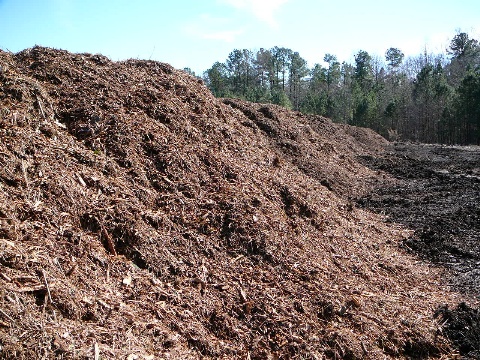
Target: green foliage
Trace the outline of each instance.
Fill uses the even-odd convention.
[[[325,73],[327,86],[327,90],[329,90],[331,86],[339,83],[341,75],[341,71],[340,64],[337,60],[336,56],[330,54],[326,54],[323,59],[329,66]]]
[[[382,127],[380,123],[377,115],[378,111],[378,98],[376,92],[372,90],[368,92],[364,92],[358,87],[354,93],[354,103],[352,123],[353,125],[365,127],[369,127],[379,132]]]
[[[455,124],[458,129],[462,129],[461,133],[464,137],[462,142],[469,143],[480,144],[480,72],[470,72],[463,79],[458,89],[453,105],[453,111],[455,116],[456,124]]]
[[[236,49],[229,54],[226,64],[226,67],[230,75],[232,89],[233,93],[241,95],[242,97],[246,97],[250,87],[253,86],[254,69],[253,64],[253,53],[249,50],[245,49],[241,50]]]
[[[326,93],[317,92],[317,93],[313,92],[309,92],[306,96],[300,108],[301,111],[305,113],[309,113],[317,115],[327,116],[327,110],[329,105],[328,98]]]
[[[428,101],[433,99],[447,94],[449,90],[445,75],[442,66],[439,64],[435,65],[428,63],[422,69],[414,81],[414,86],[413,95],[416,100],[421,101]]]
[[[401,64],[404,58],[404,55],[402,51],[397,48],[389,48],[386,52],[385,57],[387,61],[390,68],[394,69],[398,68]]]
[[[292,104],[286,93],[283,90],[279,89],[274,89],[272,92],[272,103],[275,104],[282,106],[288,109],[292,109]]]
[[[478,51],[479,46],[478,41],[474,39],[470,39],[468,33],[461,32],[454,36],[450,44],[448,51],[454,58],[459,58],[470,55]]]
[[[360,85],[364,89],[370,86],[373,78],[372,58],[366,51],[360,50],[355,56],[355,60],[356,66],[355,64],[354,78]]]
[[[303,87],[302,80],[309,74],[309,70],[307,66],[307,62],[300,56],[298,52],[295,52],[291,54],[290,62],[289,81],[289,90],[290,98],[293,103],[294,109],[298,110],[300,105]]]
[[[414,127],[417,134],[423,141],[430,142],[439,142],[440,122],[446,104],[448,103],[451,90],[447,82],[443,67],[438,63],[434,65],[428,62],[420,71],[413,83],[413,98],[414,102],[417,106],[416,118],[419,126]]]
[[[216,62],[213,66],[204,73],[204,79],[206,84],[212,92],[216,97],[228,97],[232,95],[230,88],[231,79],[229,77],[226,65],[219,62]]]

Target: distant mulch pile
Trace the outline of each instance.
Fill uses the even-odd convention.
[[[237,100],[216,100],[201,81],[160,62],[132,60],[116,63],[100,55],[76,54],[37,46],[15,54],[0,52],[0,357],[4,359],[196,359],[200,358],[279,359],[360,359],[425,358],[456,355],[451,343],[443,337],[433,311],[445,303],[455,307],[462,299],[441,287],[441,272],[401,250],[399,244],[412,233],[386,221],[381,217],[357,208],[349,199],[385,176],[358,163],[356,157],[380,152],[387,141],[368,130],[334,124],[323,118],[288,111],[277,106],[252,104]]]

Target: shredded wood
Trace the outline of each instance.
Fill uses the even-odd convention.
[[[114,62],[102,56],[37,47],[13,54],[0,51],[0,329],[1,359],[201,359],[346,359],[445,358],[455,355],[455,349],[442,334],[434,312],[440,306],[467,301],[442,284],[442,271],[409,254],[399,245],[412,231],[353,205],[351,199],[385,178],[384,173],[370,170],[357,161],[357,156],[380,153],[388,142],[370,130],[335,124],[327,119],[288,111],[277,106],[252,104],[238,100],[216,100],[201,81],[160,62],[135,60]]]

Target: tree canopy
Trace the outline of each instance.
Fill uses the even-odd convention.
[[[480,44],[466,33],[460,32],[453,36],[446,54],[431,54],[426,52],[407,59],[401,49],[392,47],[386,50],[383,58],[361,50],[356,53],[352,64],[346,62],[340,63],[334,54],[326,53],[322,62],[315,63],[311,68],[299,52],[284,47],[262,48],[258,51],[234,49],[224,63],[217,62],[203,74],[204,80],[216,97],[237,97],[256,102],[273,103],[304,112],[330,117],[333,121],[369,127],[387,137],[393,134],[405,140],[466,144],[480,144]]]

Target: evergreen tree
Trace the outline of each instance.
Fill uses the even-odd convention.
[[[387,63],[388,72],[385,79],[385,93],[387,94],[383,114],[385,127],[387,131],[389,131],[396,136],[398,136],[398,131],[402,124],[401,124],[406,117],[405,111],[406,107],[407,99],[404,92],[401,87],[405,87],[406,79],[406,75],[402,73],[400,67],[404,58],[404,54],[400,49],[391,47],[386,51],[385,56]]]
[[[480,145],[480,72],[471,71],[462,80],[456,94],[453,104],[453,110],[448,122],[447,121],[448,136],[446,140],[450,142],[464,144],[475,144]]]
[[[439,138],[439,123],[450,93],[450,88],[447,83],[443,69],[440,63],[435,64],[427,63],[417,76],[414,82],[413,95],[415,102],[418,106],[418,110],[416,118],[416,125],[414,128],[416,139],[426,142],[437,142]]]
[[[290,66],[289,77],[289,92],[292,103],[295,110],[299,110],[303,90],[302,85],[303,79],[307,76],[309,72],[306,60],[303,59],[298,52],[293,52],[289,62]]]
[[[286,91],[286,87],[288,80],[287,75],[288,73],[293,52],[291,49],[275,47],[271,49],[273,64],[275,75],[273,87],[277,89],[281,89],[284,93]]]
[[[308,82],[308,89],[304,99],[302,103],[301,109],[303,112],[326,116],[327,112],[327,69],[323,67],[319,64],[315,64],[313,68],[310,71],[310,78]]]
[[[452,57],[451,61],[448,67],[448,70],[450,74],[449,78],[449,82],[453,87],[458,87],[465,75],[470,71],[480,67],[480,47],[477,40],[469,38],[468,34],[464,33],[458,33],[452,40],[449,49],[446,50]]]
[[[272,55],[271,51],[262,48],[257,52],[254,64],[256,70],[257,78],[257,83],[262,89],[266,90],[272,88],[272,82],[271,80],[274,75]]]
[[[470,39],[468,33],[461,32],[454,36],[447,51],[455,58],[460,58],[469,56],[473,54],[478,51],[478,41],[474,39]]]
[[[390,48],[386,51],[385,55],[389,68],[394,71],[399,68],[404,58],[404,55],[402,51],[397,48]]]
[[[340,75],[341,73],[341,88],[338,100],[341,110],[339,118],[341,122],[346,123],[353,123],[353,111],[354,101],[353,96],[354,80],[353,82],[354,74],[354,67],[350,64],[343,62],[341,66]]]
[[[360,50],[355,56],[355,64],[352,87],[353,105],[353,125],[368,127],[373,127],[377,108],[377,101],[374,91],[374,76],[372,62],[372,58],[366,51]]]
[[[212,92],[216,97],[229,97],[233,95],[230,88],[230,79],[226,65],[219,62],[215,62],[213,66],[204,73],[204,80],[206,85]]]
[[[226,65],[231,77],[232,90],[234,94],[243,98],[249,99],[254,81],[253,80],[254,74],[253,59],[253,55],[251,51],[246,49],[240,50],[236,49],[230,53],[227,60]]]
[[[327,95],[326,100],[326,111],[325,116],[332,118],[335,118],[337,115],[337,95],[338,86],[340,85],[341,73],[340,63],[338,61],[336,56],[331,54],[326,54],[323,60],[328,64],[328,68],[326,71],[326,83],[327,87],[326,91]]]
[[[366,51],[360,50],[355,56],[355,63],[354,78],[359,86],[364,90],[369,89],[373,80],[372,57]]]

